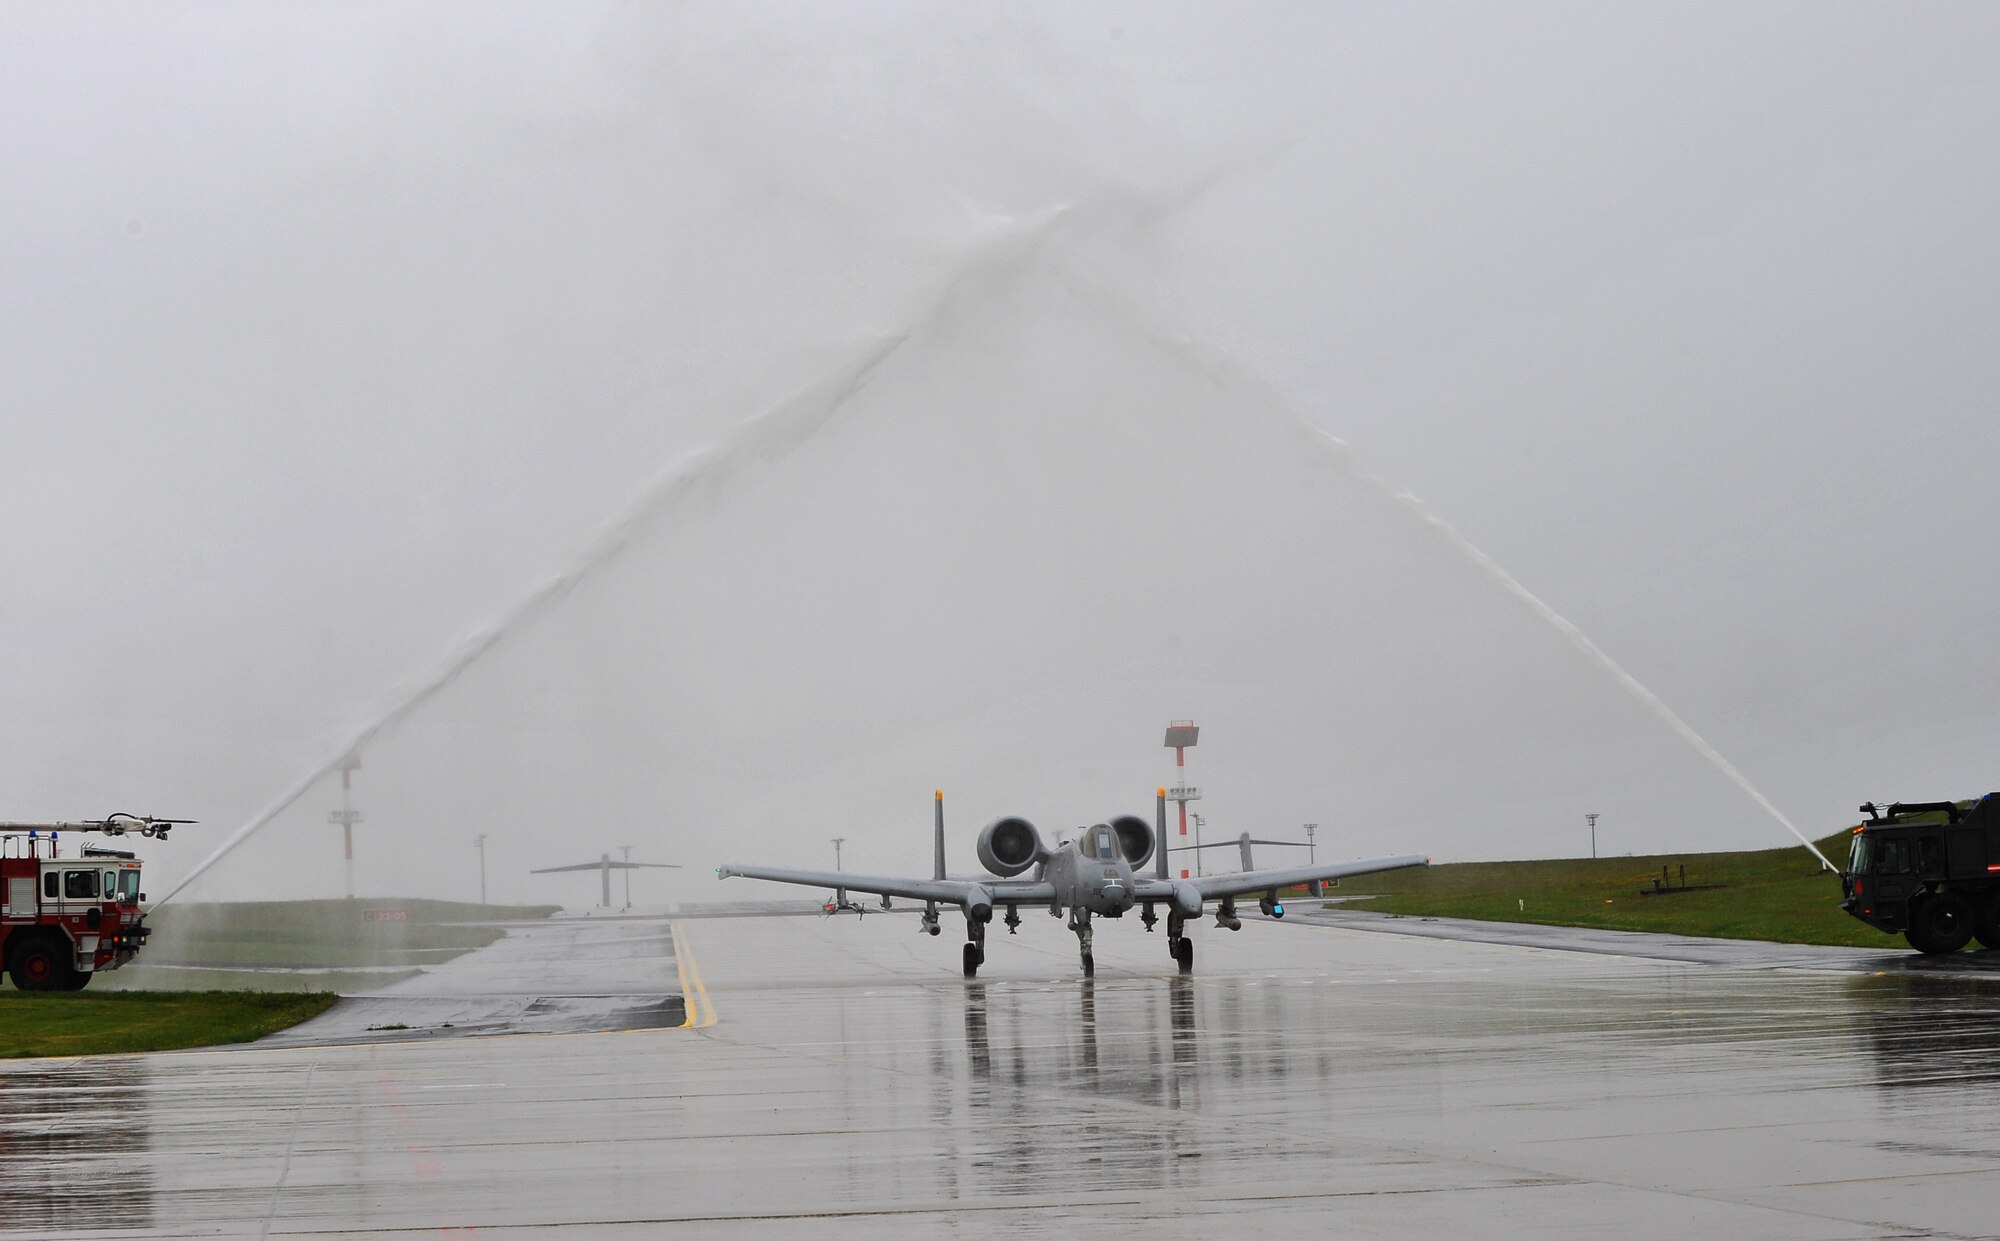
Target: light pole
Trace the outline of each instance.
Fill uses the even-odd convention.
[[[1308,838],[1309,858],[1309,865],[1314,864],[1316,857],[1314,845],[1314,839],[1317,827],[1317,822],[1304,823],[1304,830]]]
[[[1597,849],[1595,837],[1595,826],[1600,815],[1596,813],[1587,813],[1585,817],[1589,825],[1591,841],[1591,856],[1594,860],[1597,856]]]
[[[479,853],[480,903],[483,906],[487,904],[486,870],[486,860],[484,846],[488,835],[483,833],[478,835],[475,841],[475,846]]]
[[[1200,813],[1194,813],[1190,815],[1195,825],[1196,876],[1202,878],[1201,828],[1204,822],[1203,817]]]
[[[631,905],[630,898],[630,871],[628,867],[624,872],[624,909],[629,910]],[[627,844],[621,847],[623,861],[629,865],[629,857],[633,847]]]
[[[354,899],[354,875],[352,841],[352,826],[364,819],[361,812],[351,807],[351,774],[361,766],[358,754],[349,756],[340,768],[342,779],[342,802],[341,809],[329,813],[328,820],[343,827],[346,886],[346,899]]]
[[[836,852],[836,871],[842,870],[841,859],[841,847],[844,842],[845,837],[836,837],[831,840]]]

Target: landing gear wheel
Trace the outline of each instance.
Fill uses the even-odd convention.
[[[78,990],[83,982],[74,980],[80,977],[67,959],[66,945],[56,943],[46,935],[38,935],[19,945],[12,954],[8,971],[19,989],[25,991]]]
[[[1191,973],[1194,956],[1193,944],[1190,938],[1180,938],[1173,946],[1173,956],[1182,974]]]
[[[977,944],[967,943],[963,949],[963,973],[966,978],[972,978],[976,976],[978,968],[983,958],[983,953]]]
[[[1092,977],[1094,974],[1094,956],[1088,952],[1081,955],[1081,962],[1082,972],[1085,977]]]
[[[1978,907],[1974,936],[1983,947],[1989,949],[2000,949],[2000,893],[1995,893],[1986,897]]]
[[[1974,916],[1969,903],[1955,893],[1944,892],[1933,895],[1914,907],[1906,937],[1913,947],[1926,954],[1939,955],[1957,952],[1965,946],[1972,936],[1974,928]]]

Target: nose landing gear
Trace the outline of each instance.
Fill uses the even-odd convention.
[[[1069,928],[1078,936],[1082,972],[1085,977],[1094,976],[1094,958],[1092,950],[1093,938],[1091,915],[1087,910],[1077,909],[1072,912]]]

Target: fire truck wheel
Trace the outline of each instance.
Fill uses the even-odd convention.
[[[1982,946],[1988,949],[2000,949],[2000,891],[1987,896],[1979,906],[1974,936]]]
[[[1913,947],[1926,954],[1949,954],[1962,949],[1972,937],[1974,920],[1972,908],[1961,896],[1951,892],[1940,892],[1915,905],[1911,912],[1911,922],[1905,936]]]
[[[79,975],[67,958],[66,946],[55,937],[45,934],[23,938],[10,956],[8,971],[18,988],[25,991],[76,990],[72,980]]]

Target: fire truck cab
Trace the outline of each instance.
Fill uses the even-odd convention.
[[[44,825],[0,824],[0,966],[20,990],[81,990],[95,973],[119,968],[133,958],[149,937],[142,908],[142,863],[133,852],[86,844],[72,856],[63,856],[61,836],[64,831],[102,831],[116,836],[131,830],[164,837],[170,821],[115,816],[109,820]]]

